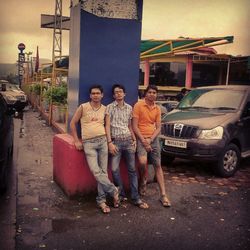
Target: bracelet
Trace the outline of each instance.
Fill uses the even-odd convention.
[[[113,143],[112,141],[108,141],[108,144]]]

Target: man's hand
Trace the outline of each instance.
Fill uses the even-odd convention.
[[[136,138],[134,141],[133,139],[132,145],[136,151],[137,143]]]
[[[151,142],[150,138],[145,138],[142,142],[143,145],[147,152],[151,152],[152,150],[152,148],[150,144]]]
[[[109,151],[112,155],[116,155],[118,152],[118,147],[117,149],[116,145],[114,145],[111,141],[108,145]]]
[[[74,144],[77,150],[79,151],[83,150],[83,145],[81,141],[75,141]]]

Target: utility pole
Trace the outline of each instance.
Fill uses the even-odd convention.
[[[62,0],[55,0],[55,9],[54,20],[53,35],[53,39],[52,58],[52,78],[51,87],[50,85],[51,96],[49,108],[49,125],[51,125],[52,121],[52,115],[53,111],[52,110],[52,106],[53,102],[52,97],[53,86],[57,83],[58,78],[56,70],[56,60],[60,60],[62,55]],[[61,82],[61,76],[59,76],[59,85]]]
[[[55,12],[54,19],[53,38],[52,65],[52,84],[55,84],[57,79],[56,70],[56,60],[60,60],[62,55],[62,0],[55,0]]]

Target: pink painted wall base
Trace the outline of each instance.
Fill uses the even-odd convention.
[[[96,192],[97,188],[96,181],[89,169],[85,156],[83,151],[77,151],[74,145],[72,136],[68,134],[56,134],[53,139],[53,177],[55,182],[60,186],[67,196],[72,197],[91,193]],[[129,183],[127,170],[124,162],[122,159],[120,168],[121,170],[121,175],[125,189],[129,190]],[[112,181],[112,176],[111,171],[109,166],[108,171],[110,180]]]

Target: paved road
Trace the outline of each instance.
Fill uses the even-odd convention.
[[[52,174],[52,140],[54,133],[39,117],[37,112],[27,111],[24,115],[23,123],[16,122],[15,126],[20,126],[18,141],[18,150],[15,161],[18,171],[17,222],[16,249],[55,249],[59,250],[80,249],[225,249],[249,249],[250,241],[250,223],[249,219],[250,203],[250,161],[245,161],[241,170],[233,178],[223,179],[215,177],[209,166],[205,167],[193,162],[183,161],[177,161],[170,167],[164,168],[167,190],[172,202],[172,208],[163,208],[158,201],[158,189],[156,183],[149,183],[145,199],[151,207],[147,210],[141,210],[128,202],[123,204],[120,208],[112,210],[110,215],[103,215],[96,207],[94,197],[81,197],[70,201],[53,181]]]

